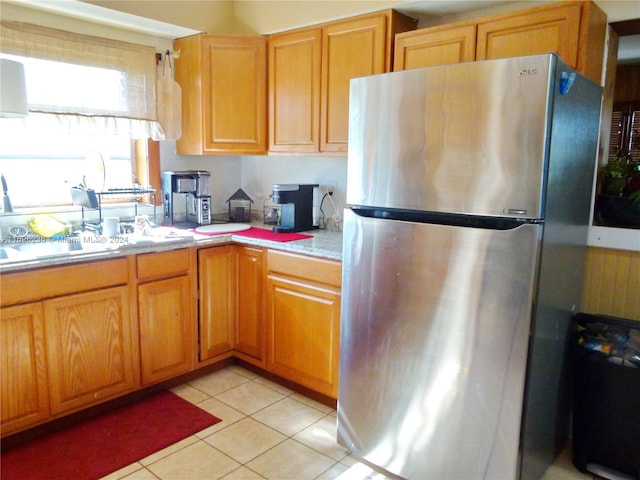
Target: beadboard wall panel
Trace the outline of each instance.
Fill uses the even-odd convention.
[[[583,287],[583,294],[581,310],[588,313],[610,315],[640,321],[640,252],[590,247],[587,254]]]

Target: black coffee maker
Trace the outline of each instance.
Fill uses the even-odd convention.
[[[280,212],[280,221],[278,226],[273,227],[273,231],[277,233],[306,231],[307,230],[317,229],[319,224],[314,206],[314,198],[317,199],[319,194],[319,184],[273,184],[273,203],[281,205]]]

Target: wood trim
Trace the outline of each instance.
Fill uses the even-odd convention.
[[[640,19],[634,19],[630,20],[615,22],[609,24],[616,32],[620,36],[626,36],[640,34]]]
[[[603,67],[607,28],[607,15],[592,1],[583,2],[581,14],[580,29],[578,40],[577,70],[581,72],[597,84],[602,84],[602,71]]]
[[[135,153],[134,157],[135,165],[135,182],[143,186],[149,186],[156,190],[156,205],[162,205],[160,159],[159,142],[148,138],[146,142],[142,139],[135,139]],[[145,202],[151,204],[151,196],[145,196]]]

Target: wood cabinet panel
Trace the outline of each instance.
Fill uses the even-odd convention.
[[[287,153],[312,153],[345,154],[347,150],[349,95],[350,79],[388,71],[392,63],[394,38],[397,32],[415,28],[416,22],[401,14],[388,10],[386,11],[323,24],[316,27],[277,34],[269,37],[269,151]]]
[[[118,259],[90,262],[74,265],[68,265],[16,272],[2,275],[2,288],[0,289],[1,305],[5,306],[74,293],[92,290],[115,285],[125,285],[128,280],[128,262],[126,258],[118,258]]]
[[[384,14],[347,21],[337,22],[322,29],[322,85],[321,108],[321,141],[320,150],[324,152],[346,152],[348,136],[349,96],[350,80],[353,78],[381,73],[385,71],[386,52],[385,47],[387,18]]]
[[[337,398],[339,350],[340,306],[340,293],[336,288],[307,284],[298,280],[270,273],[267,280],[268,316],[269,321],[268,330],[267,369],[275,373],[330,397]]]
[[[181,52],[175,63],[175,78],[182,90],[182,136],[176,143],[178,154],[256,154],[265,153],[267,148],[267,114],[266,85],[267,79],[266,56],[266,39],[262,37],[234,36],[219,36],[202,34],[178,39],[174,43],[174,49]]]
[[[263,253],[262,249],[246,247],[237,247],[237,309],[233,350],[242,358],[264,367],[265,336],[263,316],[264,309],[263,294],[264,288]]]
[[[47,419],[50,415],[46,361],[42,304],[38,302],[30,304],[0,309],[0,367],[1,431],[4,436]]]
[[[282,251],[268,250],[268,268],[269,272],[273,272],[282,273],[291,277],[303,279],[307,282],[315,282],[340,288],[341,284],[341,277],[342,267],[340,262],[326,259],[301,255]]]
[[[607,23],[606,14],[592,1],[560,2],[477,19],[402,33],[397,36],[396,42],[394,70],[401,70],[470,61],[491,59],[556,52],[566,63],[584,74],[596,83],[600,83],[602,70]]]
[[[212,37],[206,41],[206,50],[203,60],[204,119],[205,151],[214,151],[252,153],[262,153],[266,151],[266,127],[267,123],[266,106],[266,39],[251,37]]]
[[[269,38],[269,150],[275,152],[299,152],[314,153],[319,151],[320,74],[321,68],[321,30],[313,29],[305,31],[275,35]]]
[[[187,274],[190,269],[190,250],[185,248],[170,251],[137,255],[136,261],[137,265],[137,273],[138,281],[142,282],[172,276],[178,276]]]
[[[233,345],[233,334],[236,299],[236,254],[234,246],[225,246],[198,250],[199,325],[200,348],[199,357],[201,362],[232,351]]]
[[[394,64],[394,71],[474,61],[476,49],[476,27],[474,23],[468,25],[437,27],[398,34],[396,38]]]
[[[570,66],[577,69],[578,57],[578,45],[580,29],[581,7],[579,3],[551,8],[548,7],[500,16],[496,18],[489,18],[478,22],[476,60],[495,59],[517,56],[540,54],[551,52],[556,52]]]
[[[195,339],[192,334],[191,324],[196,321],[191,315],[189,292],[190,282],[188,276],[182,276],[143,284],[138,287],[139,309],[139,317],[142,385],[146,385],[170,378],[189,371],[193,368],[195,357]]]
[[[134,351],[134,326],[130,314],[127,287],[114,287],[98,291],[66,296],[45,301],[44,305],[48,374],[52,415],[86,406],[135,389],[139,383],[135,380]]]
[[[609,315],[636,320],[640,321],[640,252],[589,247],[585,268],[581,310],[588,313]]]

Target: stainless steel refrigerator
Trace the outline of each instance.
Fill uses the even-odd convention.
[[[371,464],[406,479],[436,480],[540,478],[566,438],[569,421],[567,370],[568,341],[572,314],[579,306],[599,125],[601,88],[564,64],[559,57],[550,54],[410,70],[351,80],[347,196],[344,224],[343,284],[338,409],[338,441]]]

